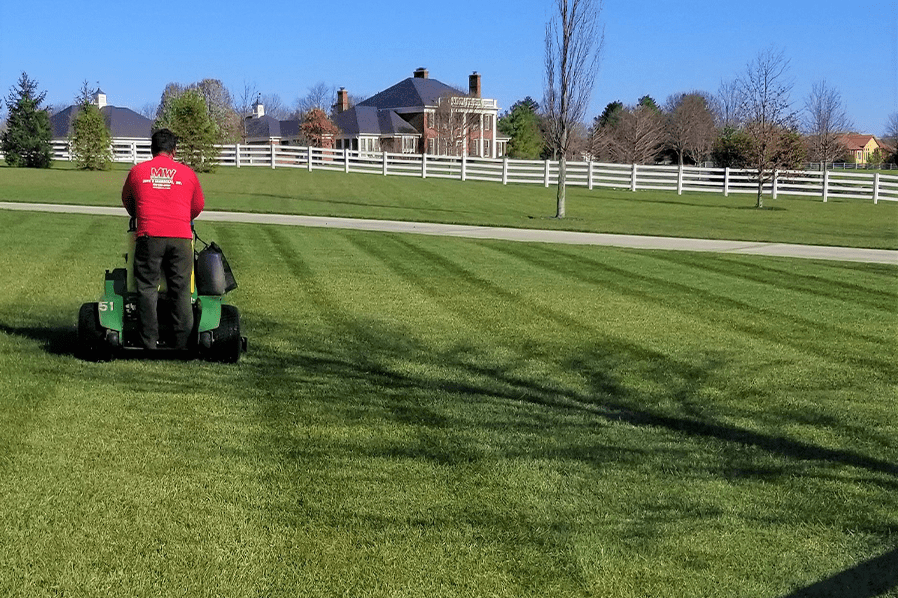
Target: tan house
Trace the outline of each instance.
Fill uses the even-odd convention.
[[[844,134],[839,140],[847,149],[853,162],[859,164],[866,164],[872,155],[877,149],[881,150],[882,157],[885,158],[892,153],[893,149],[872,135],[866,134],[852,134]]]

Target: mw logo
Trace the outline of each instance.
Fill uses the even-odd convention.
[[[164,179],[169,181],[173,180],[176,173],[176,169],[156,168],[151,168],[151,179]]]

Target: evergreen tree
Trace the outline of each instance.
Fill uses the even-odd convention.
[[[711,153],[711,157],[717,168],[747,168],[750,162],[750,156],[752,145],[752,140],[744,131],[731,127],[726,127],[716,141]]]
[[[507,149],[507,155],[512,158],[529,159],[538,159],[542,153],[545,144],[540,129],[540,124],[538,112],[539,105],[528,96],[523,100],[516,102],[498,121],[498,127],[499,131],[511,137]]]
[[[10,166],[21,167],[49,168],[52,155],[50,141],[52,136],[48,112],[41,105],[47,92],[37,92],[37,82],[31,79],[23,72],[16,86],[12,87],[6,102],[9,113],[7,121],[7,127],[0,136],[0,150],[5,156],[6,161]]]
[[[608,126],[614,127],[617,124],[624,109],[624,104],[620,101],[615,101],[608,103],[596,122],[594,122],[594,126],[600,128]]]
[[[215,144],[220,140],[218,128],[210,116],[204,96],[197,89],[188,89],[183,92],[164,97],[159,116],[154,123],[154,129],[169,128],[178,138],[177,156],[179,160],[199,172],[210,172],[216,168],[219,151]]]
[[[113,161],[111,146],[112,138],[99,107],[93,102],[93,98],[85,81],[77,101],[78,111],[71,123],[70,144],[72,154],[77,167],[84,170],[106,170]]]
[[[638,106],[647,108],[657,113],[662,112],[656,101],[649,95],[645,95],[640,97],[638,101]]]

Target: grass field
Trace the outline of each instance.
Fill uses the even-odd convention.
[[[550,228],[597,232],[794,243],[891,249],[898,249],[898,202],[844,201],[781,197],[764,201],[769,209],[756,210],[752,194],[726,196],[710,193],[689,193],[679,196],[671,192],[568,189],[567,218],[562,221],[551,218],[555,213],[555,191],[536,185],[514,185],[415,178],[267,168],[221,168],[215,173],[201,176],[209,209],[370,218],[533,228]],[[90,205],[118,205],[127,165],[118,165],[107,173],[78,172],[65,162],[49,170],[0,168],[0,201],[57,202]]]
[[[251,350],[240,364],[126,360],[94,365],[72,357],[79,303],[97,299],[104,269],[115,267],[124,243],[122,218],[0,212],[0,596],[464,596],[765,597],[898,595],[898,290],[895,266],[529,244],[200,222],[199,234],[224,246],[240,285],[232,299],[240,307]],[[227,195],[208,182],[210,202]],[[271,209],[295,201],[287,196],[269,200]],[[300,174],[268,172],[285,184]]]

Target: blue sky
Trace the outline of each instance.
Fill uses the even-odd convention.
[[[56,0],[25,3],[0,0],[0,89],[4,98],[23,70],[38,81],[50,104],[70,104],[84,80],[101,85],[111,104],[136,109],[157,102],[167,82],[191,83],[206,78],[220,78],[235,95],[248,82],[264,94],[278,94],[288,106],[318,82],[345,87],[354,95],[366,97],[411,75],[415,67],[427,67],[432,78],[466,88],[468,75],[475,70],[482,74],[483,96],[498,99],[501,110],[528,95],[539,101],[542,95],[544,26],[551,12],[553,0],[476,1],[466,0],[433,3],[321,2],[270,0],[260,3],[204,0],[131,3],[96,1],[85,4]],[[898,0],[866,0],[856,3],[833,0],[755,0],[751,3],[686,0],[667,2],[604,0],[605,49],[589,115],[590,120],[612,100],[633,103],[646,93],[661,103],[672,93],[694,90],[716,92],[722,80],[734,79],[760,51],[774,45],[790,59],[794,106],[800,109],[813,83],[824,79],[839,91],[857,130],[881,135],[890,114],[898,110]]]

